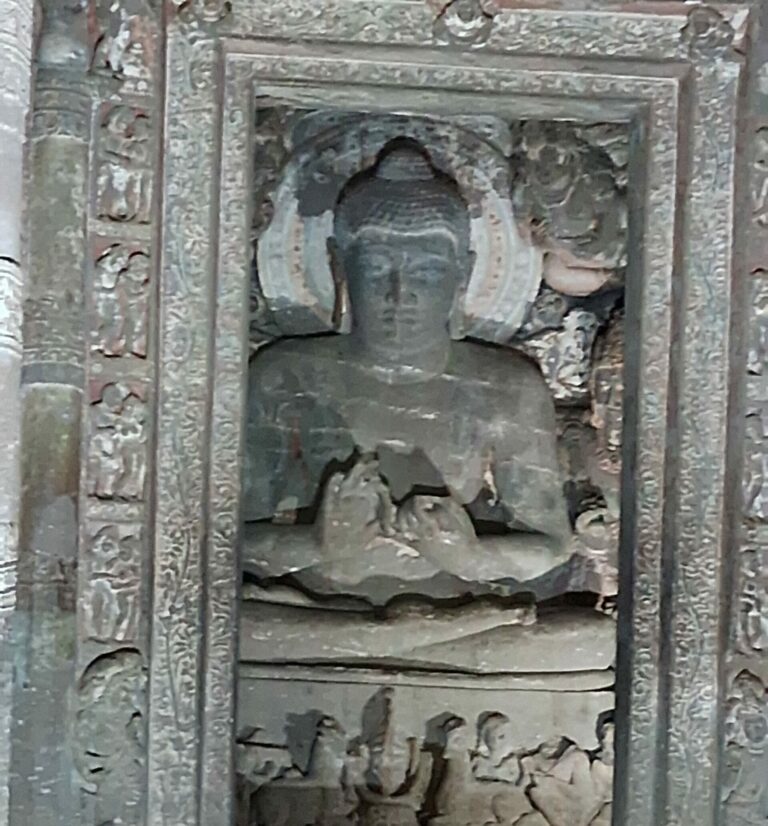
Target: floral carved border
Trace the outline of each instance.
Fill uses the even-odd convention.
[[[735,4],[701,20],[672,2],[662,13],[497,10],[481,50],[477,43],[446,46],[434,32],[434,12],[422,4],[327,1],[316,5],[295,0],[278,10],[273,4],[237,2],[215,25],[180,13],[169,29],[159,333],[158,438],[155,459],[155,563],[149,742],[149,824],[228,823],[232,805],[221,792],[231,785],[241,403],[244,384],[247,197],[252,94],[292,87],[352,103],[356,95],[402,95],[417,87],[431,101],[482,95],[525,115],[632,119],[638,140],[630,171],[636,241],[642,236],[642,251],[630,264],[631,339],[642,344],[630,353],[628,429],[621,622],[620,738],[617,803],[619,821],[632,826],[714,821],[721,680],[725,557],[734,492],[729,484],[737,452],[727,426],[734,355],[739,349],[737,271],[732,268],[736,128],[742,70],[739,52],[746,14]],[[533,71],[514,55],[538,54],[542,71]],[[330,57],[318,41],[344,44]],[[598,54],[644,63],[600,62]],[[471,63],[460,58],[464,48],[474,50]]]

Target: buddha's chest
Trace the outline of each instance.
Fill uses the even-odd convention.
[[[297,449],[297,440],[301,441],[303,450],[324,450],[324,446],[347,435],[360,452],[375,452],[383,446],[395,452],[411,452],[419,449],[447,457],[466,458],[486,441],[491,429],[488,413],[494,406],[479,382],[450,375],[442,375],[423,382],[390,384],[348,363],[322,363],[287,366],[279,380],[268,381],[254,409],[257,425],[284,431],[286,450]]]
[[[247,474],[253,501],[265,503],[253,513],[253,518],[269,516],[282,500],[296,501],[301,508],[312,503],[330,470],[347,464],[356,454],[375,453],[396,500],[417,488],[448,488],[464,501],[471,502],[482,487],[483,473],[496,440],[487,412],[492,406],[477,383],[451,375],[439,376],[424,382],[390,385],[347,363],[311,358],[274,360],[252,388],[249,417]]]

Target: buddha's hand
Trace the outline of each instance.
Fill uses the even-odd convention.
[[[326,485],[317,522],[321,546],[332,555],[355,549],[361,550],[378,537],[391,534],[394,517],[394,508],[388,488],[378,472],[378,464],[374,458],[362,458],[349,472],[333,474]]]
[[[409,499],[399,508],[397,522],[398,532],[412,547],[438,567],[448,572],[453,572],[465,568],[467,553],[471,554],[477,543],[477,537],[471,519],[461,504],[451,497],[417,495]]]

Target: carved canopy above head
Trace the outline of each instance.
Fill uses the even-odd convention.
[[[258,243],[257,263],[260,286],[277,326],[285,335],[348,330],[350,322],[345,284],[334,284],[328,249],[333,236],[334,210],[343,186],[356,174],[372,166],[382,148],[394,138],[409,137],[425,147],[434,166],[455,180],[471,214],[470,241],[474,264],[464,295],[450,323],[454,338],[469,336],[495,342],[507,342],[521,325],[538,292],[542,276],[542,254],[522,233],[515,220],[511,201],[509,164],[503,153],[483,136],[455,123],[394,115],[345,115],[333,117],[323,113],[307,116],[293,132],[298,139],[275,193],[273,218]]]

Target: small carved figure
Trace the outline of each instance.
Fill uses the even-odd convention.
[[[536,358],[555,399],[559,401],[572,401],[582,399],[588,394],[588,385],[592,364],[592,350],[599,322],[593,312],[576,308],[564,315],[561,329],[546,331],[527,339],[519,344],[520,349]]]
[[[760,548],[747,547],[740,555],[740,588],[739,599],[736,605],[737,619],[735,626],[736,642],[738,650],[745,655],[764,651],[768,646],[768,552]]]
[[[94,277],[94,307],[96,318],[93,347],[107,356],[119,356],[131,354],[141,358],[146,358],[149,269],[149,257],[143,251],[129,251],[119,244],[111,245],[96,261]]]
[[[613,723],[607,721],[601,724],[598,733],[600,748],[596,755],[592,755],[567,742],[561,744],[554,753],[549,751],[548,764],[540,762],[531,769],[532,785],[528,791],[530,799],[551,826],[590,826],[598,816],[603,816],[606,807],[612,800],[613,754]],[[545,749],[542,756],[547,757]]]
[[[468,582],[535,579],[565,561],[571,532],[556,458],[553,404],[542,375],[523,355],[472,343],[451,341],[448,324],[451,308],[471,268],[468,209],[455,188],[432,168],[421,147],[397,141],[384,150],[373,170],[351,180],[337,209],[334,259],[347,284],[353,313],[352,334],[311,340],[285,340],[258,351],[251,366],[245,512],[247,522],[244,556],[246,570],[268,579],[290,573],[299,580],[314,567],[313,590],[334,590],[334,582],[358,578],[355,568],[365,566],[365,581],[381,574],[396,579],[426,580],[441,572]],[[377,470],[368,461],[345,480],[334,476],[326,489],[318,525],[269,524],[266,519],[311,508],[329,468],[353,461],[357,455],[376,456]],[[355,592],[373,599],[383,594],[379,582],[375,597],[363,580]],[[477,533],[475,519],[498,526],[492,533]],[[354,485],[369,504],[355,508]]]
[[[479,780],[494,780],[517,784],[521,778],[521,768],[517,757],[512,750],[512,740],[510,720],[507,716],[498,712],[494,712],[483,718],[478,727],[478,745],[473,761],[473,775]]]
[[[621,468],[621,456],[624,388],[624,361],[623,354],[624,332],[624,320],[623,311],[618,311],[609,321],[606,330],[597,342],[590,386],[592,399],[591,424],[597,434],[597,442],[593,460],[589,468],[590,476],[601,491],[611,513],[617,518],[619,514],[619,476]]]
[[[144,768],[145,753],[144,730],[146,675],[140,654],[132,649],[120,649],[95,660],[87,667],[80,681],[76,721],[77,765],[87,793],[95,796],[95,823],[100,824],[121,824],[125,826],[138,826],[143,822]]]
[[[409,737],[402,741],[396,732],[393,719],[393,689],[383,688],[373,696],[364,709],[362,724],[363,733],[362,738],[368,758],[368,766],[364,778],[365,782],[356,787],[361,803],[359,826],[418,826],[418,818],[431,777],[432,759],[430,754],[421,750],[421,744],[417,738]]]
[[[259,788],[254,797],[255,819],[252,826],[340,826],[354,823],[352,816],[356,802],[345,785],[344,769],[347,743],[344,730],[333,717],[324,716],[319,719],[306,773],[287,772]]]
[[[625,265],[628,221],[625,191],[618,179],[614,158],[619,157],[612,145],[609,150],[589,141],[590,134],[585,131],[579,132],[564,124],[529,121],[522,125],[517,163],[518,171],[514,186],[514,199],[519,217],[527,222],[536,241],[548,251],[544,264],[544,279],[552,288],[569,295],[584,296],[604,288]],[[626,132],[622,139],[626,145]]]
[[[128,532],[121,536],[121,531],[116,525],[102,527],[92,538],[87,559],[89,581],[84,594],[86,627],[88,635],[94,640],[127,642],[135,639],[139,615],[140,564],[141,540],[138,532]]]
[[[753,171],[751,176],[752,186],[752,219],[755,224],[763,229],[768,227],[768,127],[762,125],[754,135],[755,147],[753,161]]]
[[[594,438],[586,455],[586,470],[590,485],[601,495],[598,501],[589,503],[576,517],[574,551],[585,558],[595,579],[593,590],[600,594],[598,608],[612,611],[618,591],[618,553],[620,522],[620,483],[623,407],[623,311],[619,310],[613,314],[604,332],[599,336],[595,345],[594,363],[590,379],[591,405],[590,423],[594,431]]]
[[[99,498],[110,499],[138,500],[143,497],[146,471],[146,435],[145,428],[146,406],[144,401],[127,386],[120,383],[115,383],[104,386],[99,399],[92,406],[92,432],[90,444],[89,471],[89,493]]]
[[[99,0],[95,5],[95,13],[98,30],[98,37],[94,51],[93,66],[97,69],[108,69],[117,79],[148,83],[151,79],[152,63],[156,46],[157,31],[154,24],[155,14],[148,0],[123,0],[119,3],[109,0]]]
[[[727,782],[724,786],[723,797],[725,801],[726,823],[738,826],[748,826],[768,820],[768,742],[768,692],[760,679],[749,671],[743,670],[734,678],[726,708],[725,735],[727,746],[728,765]]]
[[[120,222],[148,223],[152,199],[151,174],[148,158],[151,129],[149,117],[144,111],[120,105],[108,110],[103,117],[98,146],[99,163],[97,180],[98,210],[100,217]]]
[[[436,796],[437,816],[429,821],[430,826],[495,826],[501,824],[513,826],[522,816],[534,812],[522,786],[506,780],[491,779],[479,780],[476,775],[477,762],[472,759],[472,751],[465,720],[453,716],[444,725],[446,744],[444,752],[445,771]],[[491,729],[500,735],[503,715],[487,715],[484,722],[491,721],[486,728],[485,736],[492,739]]]
[[[766,429],[766,420],[768,416],[768,412],[762,409],[746,417],[745,448],[745,467],[743,487],[744,505],[747,516],[758,521],[768,521],[768,452],[765,447],[768,436]]]

